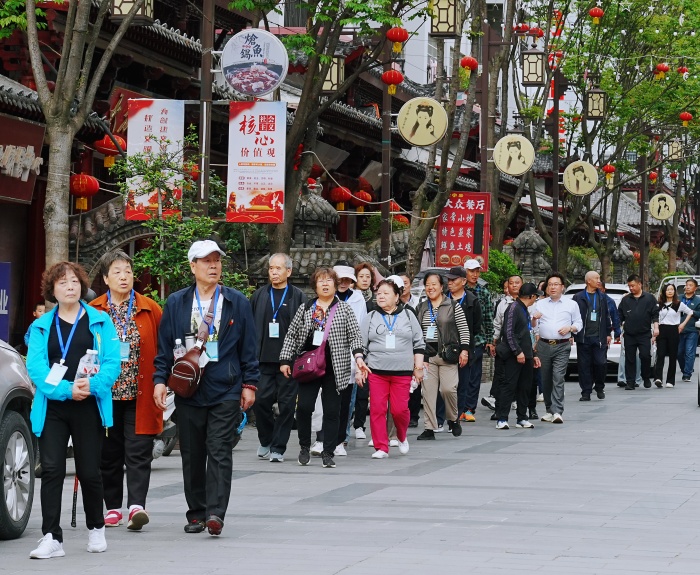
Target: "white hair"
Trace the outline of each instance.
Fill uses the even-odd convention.
[[[275,253],[270,256],[269,261],[270,262],[274,258],[278,257],[284,259],[286,269],[288,270],[292,270],[293,266],[293,261],[289,255],[284,253]]]

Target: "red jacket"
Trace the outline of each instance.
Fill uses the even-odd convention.
[[[154,389],[153,379],[154,367],[154,360],[157,353],[157,334],[162,314],[161,308],[152,300],[135,291],[135,302],[136,310],[135,319],[140,338],[139,376],[138,374],[136,405],[136,434],[153,435],[160,433],[163,428],[163,412],[156,405],[153,397]],[[107,295],[105,294],[90,302],[91,306],[109,313],[109,307]]]

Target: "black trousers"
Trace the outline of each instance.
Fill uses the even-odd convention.
[[[537,397],[539,390],[537,383],[537,379],[539,368],[535,369],[533,366],[533,372],[532,383],[530,387],[529,399],[528,404],[528,408],[530,412],[536,411],[537,401]]]
[[[366,426],[366,421],[369,404],[369,380],[367,380],[362,387],[357,386],[354,414],[353,428],[356,429],[361,428],[364,430]]]
[[[183,471],[185,497],[188,505],[187,521],[204,520],[211,514],[224,519],[228,505],[230,495],[232,478],[232,455],[234,432],[241,419],[240,401],[225,401],[215,405],[203,407],[189,405],[176,398],[176,408],[178,412],[178,428]]]
[[[605,379],[607,356],[607,345],[599,342],[577,343],[577,360],[579,371],[579,384],[583,395],[590,395],[594,389],[597,391],[603,391],[605,387]]]
[[[527,414],[530,392],[533,385],[533,359],[526,359],[523,364],[517,362],[516,358],[511,353],[509,357],[503,358],[497,357],[496,364],[502,362],[501,366],[503,375],[497,388],[495,412],[498,420],[508,420],[512,402],[517,400],[516,421],[528,420]]]
[[[66,473],[66,453],[69,437],[72,437],[76,472],[80,482],[87,529],[100,528],[104,526],[103,508],[103,487],[99,464],[100,460],[103,438],[105,434],[95,397],[91,396],[81,401],[66,400],[62,401],[48,400],[47,412],[43,430],[39,438],[40,458],[42,466],[41,491],[42,523],[42,531],[44,535],[51,533],[55,540],[62,542],[63,536],[60,524],[62,495]]]
[[[298,384],[295,379],[287,378],[281,373],[279,363],[260,363],[260,379],[257,385],[256,399],[254,407],[257,429],[260,445],[269,447],[271,452],[281,454],[285,453],[293,425],[298,391]],[[275,418],[273,410],[274,403],[278,403],[279,415]]]
[[[137,435],[135,431],[136,417],[136,400],[115,400],[112,402],[114,423],[103,443],[101,463],[101,468],[104,491],[104,499],[107,510],[121,509],[123,501],[124,470],[126,466],[127,506],[138,505],[145,507],[150,481],[154,435]]]
[[[410,420],[416,422],[419,420],[421,405],[422,407],[421,384],[409,395],[409,404]]]
[[[628,385],[634,386],[636,375],[636,354],[639,353],[641,368],[641,376],[644,381],[649,380],[651,376],[651,332],[643,335],[629,335],[624,332],[625,362],[625,371],[626,381]]]
[[[665,358],[668,357],[669,361],[669,365],[666,377],[666,382],[675,384],[677,358],[680,336],[678,329],[678,325],[662,325],[659,325],[659,336],[656,340],[657,348],[656,361],[654,371],[654,378],[663,381],[663,370]]]
[[[299,389],[297,407],[297,427],[300,447],[311,447],[311,420],[319,390],[321,390],[323,411],[322,429],[323,433],[323,451],[332,455],[337,444],[341,404],[341,394],[337,391],[335,377],[330,362],[327,362],[327,370],[323,377],[313,381],[299,384]],[[348,409],[346,403],[346,414]]]
[[[352,394],[354,384],[350,385],[340,392],[340,408],[338,432],[336,442],[336,446],[344,443],[347,438],[347,430],[349,418],[349,413]]]

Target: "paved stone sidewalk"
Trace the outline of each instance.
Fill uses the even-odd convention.
[[[674,389],[639,389],[631,393],[609,384],[605,401],[578,402],[578,384],[568,383],[564,425],[537,423],[534,430],[514,429],[498,432],[485,409],[479,408],[476,424],[467,424],[460,439],[442,432],[434,442],[416,442],[417,429],[409,429],[410,453],[402,458],[394,448],[388,460],[372,460],[366,442],[351,441],[347,457],[336,458],[337,469],[323,469],[317,457],[307,469],[296,465],[297,437],[293,434],[287,461],[279,465],[256,459],[256,430],[248,428],[234,454],[234,491],[221,538],[183,533],[185,507],[178,454],[155,461],[148,507],[153,521],[140,533],[129,533],[125,527],[107,530],[108,552],[95,555],[85,552],[87,534],[80,505],[77,530],[69,528],[72,478],[66,480],[64,498],[65,559],[30,561],[27,555],[41,535],[38,489],[29,528],[21,540],[0,543],[0,572],[14,574],[48,572],[55,574],[211,574],[407,575],[445,572],[483,574],[535,573],[565,575],[698,573],[700,560],[700,433],[696,384],[679,382]]]

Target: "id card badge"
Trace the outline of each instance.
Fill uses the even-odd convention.
[[[210,361],[217,362],[219,358],[218,355],[218,341],[208,341],[205,348],[206,354]]]
[[[590,316],[590,320],[593,322],[597,321],[597,312],[594,310],[592,310]]]
[[[387,333],[386,335],[385,344],[385,348],[388,349],[395,349],[395,334],[391,333]]]
[[[280,337],[280,333],[279,329],[280,325],[274,322],[272,322],[268,324],[269,330],[269,338],[278,338]]]
[[[433,340],[437,339],[437,326],[433,325],[432,325],[427,328],[427,332],[426,337],[428,339]]]
[[[120,341],[120,357],[122,362],[126,362],[129,360],[130,348],[130,343],[125,341]]]
[[[323,336],[324,332],[320,330],[315,330],[314,333],[313,338],[313,342],[312,342],[314,346],[320,346],[323,340]]]
[[[65,374],[68,368],[67,366],[60,364],[55,364],[55,362],[52,366],[50,371],[45,380],[45,383],[56,386],[62,381]]]

